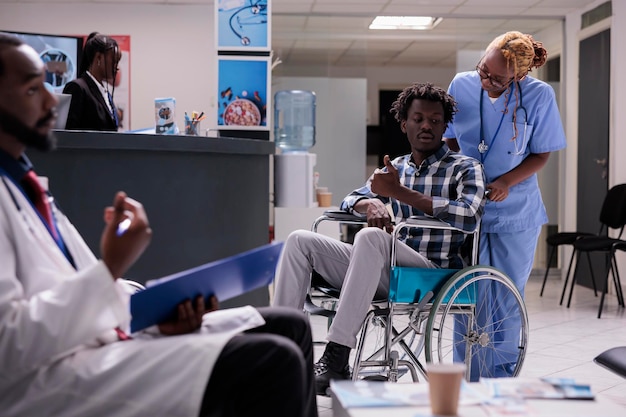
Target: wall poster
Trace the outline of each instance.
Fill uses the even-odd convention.
[[[271,36],[270,31],[271,21],[270,0],[215,0],[216,32],[217,51],[271,51]]]
[[[270,57],[261,56],[218,56],[218,72],[217,111],[218,125],[220,129],[249,130],[269,130],[267,110],[271,108],[270,77]]]

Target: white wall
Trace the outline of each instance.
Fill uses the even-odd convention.
[[[318,155],[315,171],[320,173],[319,186],[327,186],[333,194],[333,204],[338,205],[345,195],[364,183],[367,177],[366,168],[366,80],[358,78],[284,77],[276,77],[273,81],[273,91],[297,89],[314,91],[316,95],[316,145],[309,151]]]
[[[102,4],[70,3],[51,4],[0,3],[0,30],[69,35],[86,35],[94,31],[114,35],[131,35],[130,65],[131,69],[131,128],[136,129],[154,126],[154,98],[171,96],[177,99],[177,125],[183,129],[183,111],[204,110],[208,115],[206,126],[215,126],[217,121],[216,110],[213,106],[216,102],[213,5],[168,5],[136,4],[126,5],[122,3]]]
[[[351,67],[347,68],[331,67],[277,67],[278,76],[301,77],[315,77],[321,74],[328,77],[337,78],[365,78],[367,82],[367,125],[379,125],[379,90],[401,90],[415,82],[430,82],[446,89],[454,76],[455,72],[455,67],[421,67],[417,65],[411,68],[401,67]]]
[[[482,50],[458,50],[456,60],[457,60],[456,67],[457,72],[471,71],[475,69],[483,55],[485,51],[484,49]]]

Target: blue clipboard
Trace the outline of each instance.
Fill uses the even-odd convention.
[[[188,299],[192,300],[200,294],[206,298],[214,294],[220,302],[245,293],[260,287],[269,285],[273,280],[278,259],[284,242],[275,242],[239,254],[158,279],[146,282],[146,289],[132,295],[130,300],[131,324],[131,332],[135,332],[169,319],[175,316],[177,307],[182,302]]]

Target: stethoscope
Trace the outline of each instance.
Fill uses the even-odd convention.
[[[484,128],[483,123],[483,101],[484,89],[481,88],[479,100],[480,132],[480,142],[477,147],[481,158],[481,162],[483,162],[490,150],[493,142],[498,135],[502,125],[506,112],[503,112],[498,126],[494,135],[488,143],[485,142]],[[523,96],[521,87],[517,81],[516,83],[519,93],[519,105],[515,110],[516,113],[522,111],[524,115],[524,126],[521,144],[518,144],[517,139],[518,135],[515,135],[513,139],[514,145],[514,152],[509,151],[509,154],[517,156],[523,155],[525,151],[526,138],[528,122],[527,115],[527,111],[523,105]],[[505,107],[508,108],[513,91],[510,92]],[[517,133],[517,128],[513,120],[513,131]]]
[[[258,0],[252,4],[252,0],[250,0],[251,4],[247,6],[243,6],[232,14],[229,20],[229,24],[232,31],[240,40],[243,45],[250,45],[250,38],[242,34],[244,25],[250,25],[263,24],[267,23],[267,0]],[[250,9],[250,15],[245,17],[240,17],[241,12]],[[233,21],[236,20],[239,29],[235,28]]]

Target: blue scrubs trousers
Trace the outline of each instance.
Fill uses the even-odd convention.
[[[479,352],[480,358],[474,355],[471,366],[471,380],[476,381],[481,377],[508,377],[512,375],[517,359],[520,339],[519,312],[514,297],[500,284],[489,280],[479,281],[477,292],[477,324],[480,332],[487,332],[493,336],[489,348],[481,348]],[[511,279],[523,297],[526,284],[532,269],[537,242],[541,227],[537,227],[526,231],[507,233],[493,233],[481,232],[479,252],[479,264],[490,265],[503,272]],[[463,361],[466,347],[464,343],[455,344],[455,361]],[[466,334],[464,320],[458,317],[455,328],[457,335]],[[482,370],[478,363],[482,362]]]

